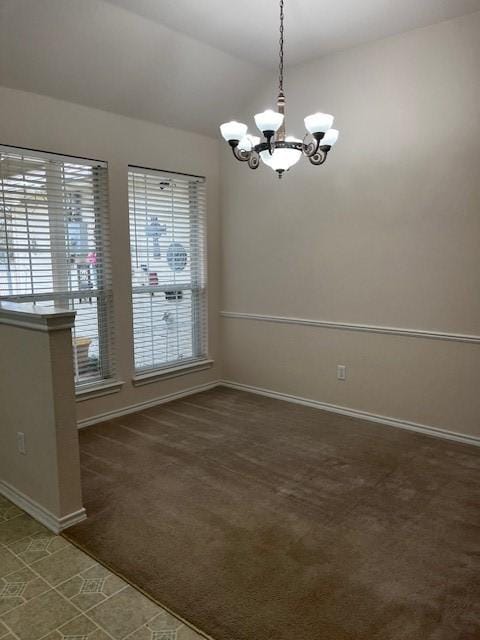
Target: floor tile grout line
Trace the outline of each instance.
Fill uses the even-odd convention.
[[[7,622],[0,617],[0,619],[4,624],[6,627],[8,632],[17,640],[21,640],[21,639],[11,628],[7,623]]]
[[[78,577],[82,578],[81,573],[77,573],[55,585],[50,584],[45,578],[34,569],[33,568],[33,573],[39,578],[47,585],[48,589],[45,591],[36,595],[35,597],[27,601],[34,600],[38,596],[44,593],[49,590],[55,589],[60,586],[64,584],[73,578],[78,576]],[[19,561],[23,562],[27,569],[31,569],[32,566],[42,560],[49,558],[59,551],[61,551],[70,546],[75,547],[66,541],[67,545],[61,549],[54,552],[45,556],[34,562],[29,564],[25,562],[21,556],[13,551],[7,548]],[[83,571],[88,571],[96,565],[102,566],[92,558],[93,564],[87,567]],[[11,574],[17,573],[17,571],[13,571],[8,574],[2,577],[2,579],[6,579]],[[9,610],[10,611],[22,605],[21,604]],[[57,537],[60,539],[60,536]],[[61,539],[65,540],[64,538]]]
[[[33,566],[33,565],[54,555],[60,551],[64,550],[69,545],[67,541],[63,538],[54,534],[52,534],[51,540],[59,539],[64,540],[67,544],[63,547],[54,552],[49,553],[48,551],[43,557],[36,560],[31,563],[27,563],[20,554],[6,546],[5,548],[13,555],[19,560],[25,564],[29,568]],[[33,534],[30,536],[28,536],[14,543],[24,541],[28,537],[32,537],[37,534]],[[49,586],[50,588],[54,588],[46,579],[40,576]],[[20,553],[25,553],[28,549],[26,549]],[[88,567],[84,570],[90,569],[92,567]],[[34,571],[37,575],[38,575],[38,571]]]
[[[64,583],[68,581],[67,579],[58,585],[51,587],[51,590],[58,594],[62,598],[69,603],[78,611],[78,615],[62,624],[61,626],[63,626],[74,619],[80,615],[84,615],[91,622],[97,627],[101,630],[105,632],[108,637],[112,640],[116,640],[101,624],[97,622],[88,615],[88,612],[95,608],[98,604],[102,604],[115,595],[116,595],[122,591],[128,586],[127,584],[121,589],[114,594],[105,598],[99,603],[95,605],[86,611],[82,610],[75,602],[65,596],[61,591],[57,590],[57,586]],[[85,571],[89,570],[98,563],[95,562],[94,565],[89,566]],[[79,573],[69,578],[70,579],[77,576],[81,577]],[[34,574],[35,573],[41,577],[39,573],[34,570]],[[72,547],[74,545],[68,545]]]
[[[48,632],[36,640],[43,640],[49,636],[51,634],[56,631],[58,631],[62,636],[65,635],[61,632],[60,631],[58,626],[57,628],[53,630]],[[67,621],[60,626],[63,626],[72,622],[81,617],[80,615],[76,615],[76,616]]]
[[[54,591],[56,593],[66,601],[69,602],[67,598],[66,598],[46,581],[38,572],[32,569],[33,573],[39,578],[45,581],[50,587],[49,589],[42,594],[40,594],[29,600],[9,611],[12,611],[26,605],[28,603],[33,601],[42,595],[50,591]],[[78,617],[78,613],[76,615],[62,623],[62,627],[64,623],[65,624]],[[18,560],[24,564],[26,568],[31,568],[27,564],[23,559],[19,557]],[[6,625],[6,626],[10,628],[8,624],[5,621],[3,613],[0,618]],[[78,612],[80,611],[78,607],[71,603]],[[50,633],[58,629],[58,627],[50,632]],[[17,634],[13,635],[18,638]],[[8,613],[10,612],[5,612]],[[111,639],[114,640],[116,639]]]
[[[0,520],[0,525],[2,525],[23,515],[24,515],[25,512],[21,511],[22,512],[10,518]],[[18,509],[19,507],[13,503],[12,502],[12,506],[16,507]]]
[[[131,585],[126,584],[120,590],[109,596],[96,605],[85,611],[81,610],[75,603],[70,600],[55,588],[53,589],[62,597],[69,602],[79,611],[110,638],[113,640],[120,640],[113,637],[103,626],[103,625],[94,619],[88,613],[97,607],[97,606],[102,605],[108,600],[117,595]],[[143,625],[142,624],[131,633],[138,631]],[[155,617],[159,613],[157,612],[149,621]],[[123,635],[122,640],[127,637]]]
[[[17,553],[7,547],[6,548],[23,564],[25,568],[30,569],[39,578],[48,585],[49,588],[27,601],[9,610],[12,611],[34,600],[41,595],[43,595],[49,591],[54,591],[61,597],[72,605],[80,613],[61,625],[66,624],[82,614],[101,630],[105,632],[112,640],[116,640],[111,635],[104,627],[89,616],[87,613],[97,606],[104,603],[130,586],[132,588],[127,582],[125,586],[109,596],[105,597],[101,602],[85,611],[81,609],[76,604],[61,593],[57,588],[75,577],[80,577],[82,579],[81,572],[77,573],[61,582],[55,585],[53,585],[40,574],[36,570],[34,565],[46,558],[50,558],[66,548],[70,547],[75,549],[76,547],[63,537],[67,544],[67,546],[43,557],[30,564],[26,563]],[[154,616],[138,627],[131,632],[132,633],[136,632],[143,626],[149,622],[159,614],[163,610],[160,606],[154,603],[158,610]],[[89,556],[92,559],[93,563],[82,571],[88,571],[96,565],[103,566]],[[33,537],[36,534],[31,534],[15,542]],[[60,536],[55,536],[51,539],[60,538],[62,537]],[[105,568],[111,575],[115,575],[107,569]],[[83,554],[87,556],[84,552],[80,550]]]
[[[127,583],[120,589],[87,610],[83,610],[56,588],[76,577],[82,578],[81,573],[77,573],[55,586],[51,586],[37,571],[33,570],[33,572],[36,576],[44,581],[48,588],[41,593],[6,612],[8,613],[34,600],[38,597],[50,591],[54,591],[63,599],[74,607],[77,611],[76,615],[62,623],[63,626],[82,616],[86,617],[93,624],[107,635],[112,640],[117,640],[98,622],[88,615],[90,611],[123,591],[128,587],[133,588]],[[134,629],[127,635],[121,639],[125,640],[144,627],[159,615],[164,610],[158,605],[154,603],[158,610],[154,615]],[[2,615],[1,620],[7,628],[8,632],[12,634],[16,640],[21,640],[4,620]],[[54,631],[59,631],[60,627],[48,632],[43,636],[36,640],[42,640]],[[96,562],[92,565],[83,571],[87,571],[96,565],[103,566]],[[30,568],[23,559],[19,558],[26,568]],[[184,623],[177,619],[180,627]],[[68,546],[75,547],[69,543]]]
[[[69,547],[62,547],[62,548],[55,551],[42,558],[40,558],[36,560],[29,565],[31,567],[47,558],[51,558],[56,555],[63,551]],[[85,570],[87,570],[93,566],[93,564],[99,564],[95,562],[91,565],[92,566],[86,568]],[[62,536],[58,536],[59,538]],[[73,545],[69,545],[67,546],[71,546]]]
[[[4,632],[5,631],[1,637],[0,635],[0,638],[5,638],[11,633],[7,626],[5,624],[4,628]]]
[[[74,616],[64,622],[61,626],[70,622],[81,614],[82,614],[87,618],[97,627],[102,631],[112,640],[116,640],[103,626],[98,623],[93,619],[85,612],[80,609],[77,605],[70,600],[54,587],[51,587],[50,591],[53,591],[63,599],[74,607],[78,613]],[[32,569],[33,573],[43,580],[49,584],[35,569]],[[19,557],[19,561],[23,563],[27,568],[31,568],[27,564],[23,559]],[[69,547],[76,548],[72,544],[67,541]],[[37,595],[36,597],[26,602],[30,602],[36,599]],[[102,603],[106,601],[110,596],[101,602]],[[3,615],[0,619],[4,622]],[[17,639],[20,640],[16,634],[14,634]],[[129,585],[127,584],[122,590],[126,588]],[[84,570],[90,569],[93,565]],[[22,603],[24,604],[18,606],[23,606],[27,603]],[[51,631],[58,630],[58,626],[57,628]],[[4,624],[8,627],[7,623]],[[94,564],[100,564],[95,562]],[[47,593],[47,591],[43,593]]]
[[[65,584],[74,578],[78,577],[84,580],[82,573],[83,573],[92,569],[95,565],[102,566],[97,562],[95,560],[94,564],[75,574],[63,580],[57,584],[53,587],[51,587],[56,589]]]
[[[147,625],[159,615],[159,611],[156,614],[143,623],[138,627],[130,632],[128,635],[123,637],[122,640],[127,640],[134,634],[143,628],[147,628]],[[183,625],[187,628],[185,624],[178,619],[176,618],[174,619],[178,622],[178,626],[174,629],[177,630]],[[160,607],[157,608],[161,609]],[[147,630],[151,631],[150,629]]]
[[[52,586],[48,582],[42,578],[42,582],[46,585],[46,589],[38,593],[32,598],[25,600],[21,603],[12,607],[6,611],[0,614],[0,619],[2,619],[2,616],[7,613],[14,610],[39,596],[44,595],[47,591],[52,590]],[[24,569],[21,569],[17,571],[13,571],[6,575],[2,576],[1,580],[6,580],[13,574],[18,573]],[[35,580],[38,580],[38,573],[34,572],[35,576]],[[15,597],[19,597],[23,599],[23,596],[12,596]],[[4,598],[7,596],[3,596]]]
[[[113,597],[117,595],[126,589],[126,588],[130,585],[126,584],[123,587],[114,593],[108,596],[107,596],[101,601],[92,606],[85,610],[81,609],[78,607],[82,612],[90,611],[100,605],[104,603]],[[54,587],[51,588],[57,591],[57,587],[61,586],[61,584],[64,584],[69,581],[67,580]],[[73,578],[74,577],[80,576],[81,578],[80,574],[75,574],[77,575],[73,576],[69,580]],[[67,596],[63,596],[66,597],[70,602],[70,600]],[[61,595],[64,595],[60,591]]]
[[[90,617],[86,611],[82,611],[79,607],[60,592],[55,589],[52,589],[65,600],[75,607],[79,613],[79,614],[83,615],[98,628],[102,631],[112,640],[116,640],[102,625]],[[72,619],[64,623],[65,625],[72,620]],[[102,603],[106,601],[104,600]],[[63,624],[60,626],[64,626]],[[79,616],[74,616],[77,617]]]
[[[65,538],[61,536],[55,536],[51,538],[53,539],[57,538],[66,542],[66,546],[43,557],[29,564],[18,554],[14,551],[6,547],[18,560],[24,564],[26,569],[32,569],[33,573],[44,582],[49,588],[27,601],[34,600],[37,596],[42,595],[48,591],[53,590],[51,589],[57,590],[61,586],[70,580],[74,578],[78,577],[83,579],[82,573],[91,569],[95,566],[103,567],[103,565],[98,562],[93,558],[79,549],[79,551],[92,560],[92,564],[87,567],[80,572],[66,578],[57,584],[53,585],[40,574],[35,569],[34,565],[43,560],[50,558],[59,552],[69,547],[73,549],[78,549],[74,545]],[[124,582],[125,586],[106,597],[102,601],[102,603],[105,602],[125,589],[130,585],[121,578],[118,578]],[[112,576],[116,575],[110,571],[105,567],[104,567]],[[8,611],[12,611],[18,607],[13,607]],[[94,605],[89,609],[93,609],[98,605]],[[16,606],[21,607],[23,603]],[[9,574],[17,572],[13,571]],[[30,535],[25,537],[31,537]],[[23,537],[22,540],[26,540]],[[101,604],[100,602],[97,604]]]
[[[159,602],[145,590],[133,583],[125,576],[111,567],[105,562],[99,559],[98,558],[98,563],[110,572],[126,583],[136,591],[152,602],[158,608],[169,614],[186,627],[191,630],[204,640],[214,640],[214,638],[202,631],[192,623],[178,614],[163,603]],[[62,536],[71,544],[79,549],[87,555],[91,554],[79,543],[69,539],[64,533]]]
[[[16,544],[23,541],[28,538],[32,537],[45,532],[41,530],[38,530],[20,538],[12,540],[6,543],[0,543],[1,544],[15,555],[18,556],[18,554],[8,547],[9,545]],[[41,525],[51,537],[59,537],[51,531],[42,525]],[[41,524],[31,516],[25,512],[24,511],[23,515],[27,515],[33,520],[39,524]]]
[[[16,557],[24,562],[29,566],[39,562],[39,561],[44,560],[65,549],[65,547],[60,548],[55,551],[51,552],[46,551],[46,555],[42,556],[42,557],[35,560],[30,563],[25,562],[20,553],[25,553],[28,549],[28,548],[23,551],[19,553],[10,549],[8,550]],[[61,536],[57,536],[54,533],[50,539],[52,541],[56,539],[61,539]],[[26,539],[24,538],[18,542],[22,542]],[[32,537],[34,536],[29,536]],[[47,548],[48,550],[48,545]]]

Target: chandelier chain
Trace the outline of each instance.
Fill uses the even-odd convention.
[[[279,94],[283,94],[283,86],[284,64],[284,0],[280,0],[280,27],[279,50]]]

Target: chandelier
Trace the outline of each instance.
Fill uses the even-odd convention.
[[[257,169],[261,160],[267,165],[277,172],[279,178],[294,165],[298,162],[302,155],[307,158],[313,165],[321,165],[326,161],[328,153],[336,142],[339,134],[338,130],[332,128],[334,116],[324,113],[318,112],[308,116],[304,119],[305,127],[308,132],[302,140],[285,134],[285,95],[283,89],[284,63],[284,0],[280,0],[279,76],[279,89],[277,101],[277,111],[267,110],[254,116],[256,126],[263,135],[263,141],[260,137],[248,134],[248,126],[242,123],[233,121],[222,124],[220,130],[223,137],[229,144],[236,159],[241,162],[247,162],[250,169]]]

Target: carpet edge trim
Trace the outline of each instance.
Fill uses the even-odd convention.
[[[197,633],[207,640],[216,640],[211,636],[201,630],[192,623],[182,616],[175,612],[169,607],[159,601],[135,583],[113,567],[108,563],[94,555],[80,543],[73,539],[68,534],[68,530],[63,530],[58,534],[71,544],[87,555],[110,572],[115,575],[155,604],[163,609],[168,613]]]

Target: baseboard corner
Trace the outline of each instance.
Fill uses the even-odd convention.
[[[306,398],[294,395],[236,382],[229,380],[220,380],[218,386],[223,386],[229,388],[240,390],[293,403],[300,404],[343,415],[416,432],[425,435],[480,447],[480,437],[447,430],[445,429],[392,417],[376,414],[352,408],[340,406],[329,403]]]
[[[65,516],[59,517],[19,490],[4,480],[0,480],[0,494],[9,500],[14,504],[33,518],[42,524],[53,533],[58,535],[60,532],[69,527],[80,522],[86,518],[86,512],[84,507]]]

